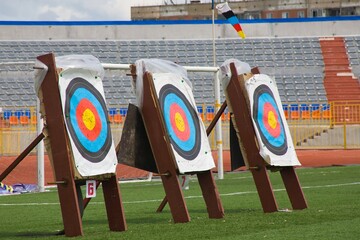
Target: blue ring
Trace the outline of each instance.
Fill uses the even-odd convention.
[[[76,77],[70,81],[66,89],[66,97],[64,111],[66,117],[65,120],[67,124],[69,134],[79,153],[87,160],[94,163],[99,163],[106,157],[113,143],[111,135],[111,131],[108,119],[106,104],[102,95],[95,87],[86,80],[80,77]],[[102,124],[99,135],[95,141],[89,141],[81,131],[77,122],[76,115],[76,108],[81,100],[85,98],[88,99],[94,106],[99,115],[99,118]]]
[[[200,151],[201,147],[201,135],[199,119],[197,113],[197,112],[187,99],[186,97],[178,88],[171,84],[166,84],[160,89],[159,94],[159,101],[162,112],[163,118],[166,126],[165,127],[169,134],[169,139],[175,151],[183,158],[190,161],[194,160],[198,155]],[[180,105],[186,115],[189,124],[190,132],[190,137],[188,141],[182,141],[177,138],[171,126],[170,117],[169,110],[170,112],[170,107],[174,102]]]
[[[99,151],[104,144],[106,140],[107,134],[107,128],[102,128],[98,137],[93,141],[89,140],[82,132],[79,127],[78,123],[78,119],[76,117],[76,110],[80,101],[85,98],[91,102],[96,110],[99,116],[102,126],[107,126],[106,116],[102,108],[100,102],[96,98],[91,92],[84,88],[77,88],[74,92],[70,100],[70,120],[75,132],[76,136],[80,142],[82,146],[86,148],[90,152],[94,153]]]
[[[173,93],[170,93],[165,97],[164,102],[164,116],[167,129],[170,136],[173,140],[179,147],[185,151],[189,151],[194,147],[195,143],[195,126],[192,118],[190,113],[182,99]],[[188,125],[190,133],[190,138],[186,141],[181,140],[176,134],[171,124],[170,108],[172,104],[178,104],[181,109],[183,110],[188,121]]]
[[[286,153],[288,148],[287,139],[284,126],[283,121],[279,112],[279,109],[273,94],[270,88],[266,85],[262,84],[257,87],[254,91],[253,98],[253,118],[257,127],[259,131],[260,137],[265,147],[271,152],[276,155],[280,156]],[[271,135],[267,130],[264,124],[262,116],[263,116],[264,104],[269,102],[275,109],[278,116],[278,124],[280,124],[280,135],[276,138]]]
[[[285,132],[282,124],[281,123],[281,119],[279,111],[277,106],[273,98],[267,93],[264,93],[259,96],[258,104],[258,108],[260,111],[258,115],[257,120],[259,124],[260,131],[264,134],[265,138],[268,139],[269,143],[276,147],[279,147],[284,144],[285,138]],[[266,103],[270,103],[274,108],[278,117],[278,124],[280,124],[280,135],[277,137],[272,136],[265,126],[265,124],[263,121],[263,112],[264,106]]]

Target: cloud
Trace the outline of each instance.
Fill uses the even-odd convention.
[[[49,1],[45,0],[29,0],[25,1],[21,0],[14,0],[10,1],[3,1],[2,4],[0,14],[0,20],[41,20],[46,21],[53,20],[57,20],[61,21],[66,20],[130,20],[130,9],[131,1],[117,0],[89,0],[85,1],[81,0],[53,0]]]

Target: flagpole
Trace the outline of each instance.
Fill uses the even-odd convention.
[[[212,12],[212,37],[213,53],[213,65],[215,68],[217,64],[216,63],[216,54],[215,37],[215,15],[214,4],[214,0],[212,0],[212,8],[211,6]]]
[[[221,121],[222,120],[218,121],[215,127],[215,134],[217,150],[218,164],[217,163],[218,175],[218,179],[223,179],[224,177],[223,162],[223,154],[222,133],[222,125]],[[220,108],[221,104],[220,103],[220,88],[219,71],[217,71],[214,76],[214,85],[215,105],[215,111],[218,112]],[[216,53],[215,36],[216,38],[215,29],[215,17],[214,0],[212,0],[212,33],[213,55],[213,61],[214,67],[217,67],[216,58]]]

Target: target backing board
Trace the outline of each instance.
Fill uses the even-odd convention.
[[[280,98],[275,81],[268,76],[263,74],[256,74],[247,81],[245,85],[249,97],[252,119],[260,150],[260,154],[266,162],[273,166],[294,166],[301,165],[298,160],[290,133],[282,107]]]
[[[190,86],[178,75],[170,73],[154,73],[153,78],[154,84],[159,101],[161,111],[164,121],[166,130],[168,134],[177,165],[180,173],[185,173],[203,171],[209,170],[215,166],[207,136],[205,127],[197,113],[195,101]]]
[[[93,74],[89,71],[81,69],[68,69],[61,72],[59,78],[59,84],[60,94],[66,127],[70,142],[74,160],[74,166],[82,177],[96,176],[111,173],[115,173],[117,161],[115,149],[111,133],[110,124],[108,120],[108,114],[105,101],[105,97],[101,78]]]

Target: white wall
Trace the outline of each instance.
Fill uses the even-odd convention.
[[[176,24],[162,25],[158,24],[148,25],[123,24],[96,25],[87,26],[81,25],[64,25],[60,26],[52,25],[46,25],[42,26],[36,25],[8,25],[0,23],[0,40],[82,40],[102,40],[153,39],[208,39],[212,37],[212,28],[211,24]],[[247,23],[241,24],[247,37],[284,37],[307,36],[337,36],[360,35],[360,19],[355,20],[339,21],[290,22],[260,23]],[[238,36],[230,24],[215,24],[216,34],[217,38],[232,38]]]

